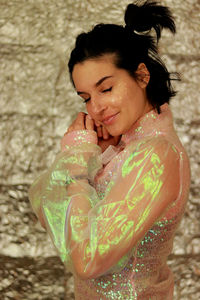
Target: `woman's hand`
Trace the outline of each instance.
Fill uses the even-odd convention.
[[[93,120],[89,115],[82,112],[79,112],[76,119],[74,121],[69,127],[66,133],[66,134],[72,131],[79,130],[93,130],[97,132],[98,140],[98,144],[101,148],[103,153],[110,145],[117,145],[121,137],[122,136],[118,136],[114,137],[109,134],[105,127],[104,127],[99,123]]]
[[[98,122],[95,122],[97,135],[98,137],[98,144],[101,148],[103,153],[110,145],[112,145],[116,146],[118,144],[121,137],[122,136],[118,136],[114,137],[109,134],[105,127],[101,126]]]
[[[66,134],[72,131],[79,130],[94,130],[94,122],[88,115],[83,112],[79,112],[76,119],[73,122],[69,127],[66,133]]]

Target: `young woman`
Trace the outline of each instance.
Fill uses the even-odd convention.
[[[49,170],[38,179],[31,188],[29,194],[33,208],[41,223],[49,233],[58,252],[67,269],[74,273],[75,299],[161,299],[173,299],[173,275],[166,263],[167,258],[172,249],[174,234],[183,214],[188,195],[190,180],[190,170],[187,155],[174,130],[172,115],[168,102],[175,93],[170,84],[170,74],[158,56],[157,44],[163,27],[175,33],[175,25],[169,9],[154,2],[147,1],[141,5],[128,4],[125,14],[125,27],[112,24],[98,24],[90,32],[81,34],[77,37],[76,44],[69,61],[69,69],[74,87],[85,103],[88,114],[80,112],[75,120],[69,127],[61,142],[61,152]]]

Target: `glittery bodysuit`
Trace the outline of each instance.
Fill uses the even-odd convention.
[[[153,110],[141,117],[126,134],[122,135],[121,141],[116,147],[110,146],[102,153],[97,144],[97,137],[95,132],[86,130],[74,131],[64,136],[61,144],[62,150],[49,170],[38,178],[32,186],[29,192],[29,196],[33,209],[51,237],[54,244],[66,268],[74,274],[75,300],[115,299],[168,300],[173,299],[173,275],[166,263],[168,255],[172,252],[174,234],[183,214],[188,195],[190,183],[190,168],[187,155],[174,130],[172,114],[169,105],[165,103],[161,108],[161,115]]]

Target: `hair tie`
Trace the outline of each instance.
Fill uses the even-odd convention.
[[[132,28],[131,26],[127,25],[125,25],[124,28],[128,33],[130,33],[143,36],[145,35],[149,35],[149,33],[150,33],[152,29],[141,31],[137,31],[137,30]]]

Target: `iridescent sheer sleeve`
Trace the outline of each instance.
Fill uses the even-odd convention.
[[[41,224],[48,232],[61,259],[73,273],[73,267],[70,261],[70,251],[65,242],[65,231],[66,213],[72,197],[67,193],[67,186],[71,183],[77,182],[80,187],[78,190],[82,191],[81,185],[86,186],[85,192],[90,200],[91,208],[95,205],[97,201],[96,192],[92,186],[94,177],[98,170],[102,167],[100,159],[101,149],[96,145],[97,141],[96,133],[88,130],[81,130],[70,133],[62,139],[61,147],[62,152],[58,154],[55,160],[50,168],[36,179],[29,190],[29,197],[33,210],[37,216]]]
[[[169,205],[173,203],[177,198],[180,186],[179,171],[179,166],[180,160],[179,153],[173,145],[164,138],[160,137],[156,137],[131,144],[123,151],[122,160],[108,187],[104,198],[91,208],[87,194],[75,194],[76,185],[69,187],[69,192],[72,196],[70,205],[68,208],[66,222],[66,243],[70,250],[72,259],[76,272],[83,278],[94,278],[115,271],[120,271],[129,258],[131,253],[133,254],[134,248],[152,226],[163,214]]]
[[[121,154],[121,161],[107,188],[103,199],[99,200],[93,184],[93,180],[96,173],[102,166],[99,160],[100,154],[100,149],[96,144],[83,142],[78,146],[67,146],[57,158],[45,178],[43,188],[40,179],[36,184],[36,188],[33,187],[30,197],[33,203],[40,202],[40,208],[45,221],[46,227],[63,261],[71,272],[76,272],[81,278],[95,278],[101,275],[119,271],[124,267],[138,242],[142,239],[155,222],[161,217],[169,205],[176,200],[180,187],[180,172],[179,168],[180,160],[180,154],[172,144],[163,137],[153,137],[129,144]],[[37,188],[39,183],[39,196],[35,197]],[[66,187],[66,177],[69,183]]]

